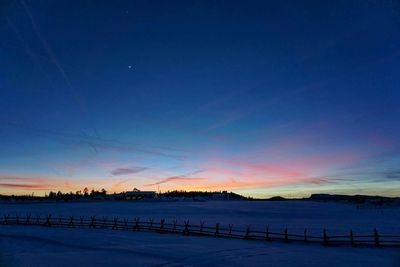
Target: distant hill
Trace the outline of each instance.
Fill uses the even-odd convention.
[[[362,203],[367,203],[365,202],[378,204],[380,203],[395,202],[400,201],[400,198],[388,197],[380,196],[358,195],[350,195],[330,194],[313,194],[307,199],[317,201],[332,201],[339,202]]]
[[[291,200],[280,196],[275,196],[270,198],[267,200],[272,201],[284,201]]]
[[[280,196],[276,196],[266,199],[253,199],[256,201],[308,201],[329,202],[340,202],[358,204],[369,204],[377,206],[386,205],[396,205],[394,206],[400,205],[400,197],[371,196],[367,195],[353,195],[331,194],[313,194],[309,197],[305,198],[295,198],[297,199],[289,198],[285,198]]]

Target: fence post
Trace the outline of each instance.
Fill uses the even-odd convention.
[[[247,225],[246,228],[246,232],[244,238],[245,239],[250,239],[251,238],[250,235],[250,225]]]
[[[323,245],[326,246],[328,245],[328,238],[327,234],[326,229],[323,229]]]
[[[74,227],[74,217],[72,216],[70,216],[69,226],[68,224],[69,227]]]
[[[125,229],[128,229],[128,219],[126,218],[122,219],[124,220],[124,225]]]
[[[62,216],[59,216],[58,221],[58,225],[61,226],[62,224]]]
[[[229,224],[228,226],[229,228],[229,232],[228,233],[229,237],[232,237],[232,234],[233,224]]]
[[[354,241],[354,237],[353,232],[354,231],[350,230],[350,242],[353,247],[355,245]]]
[[[378,232],[376,228],[374,228],[374,242],[376,247],[379,247],[380,246],[379,241],[379,236]]]
[[[160,224],[160,232],[163,232],[164,228],[165,219],[163,219],[165,218],[161,219]]]
[[[45,226],[51,227],[51,223],[50,218],[51,220],[51,215],[47,215],[46,218]]]
[[[200,233],[202,234],[203,233],[203,229],[205,222],[204,221],[200,221]]]
[[[150,226],[150,230],[153,230],[153,226],[154,218],[149,218]]]
[[[185,235],[189,235],[189,220],[187,220],[185,221],[184,222],[185,227],[183,233]]]
[[[103,228],[107,228],[107,217],[103,216],[103,220],[101,221],[103,221],[102,226]]]
[[[114,217],[114,222],[112,228],[113,230],[117,230],[118,228],[118,217]]]
[[[36,217],[35,224],[39,225],[40,223],[40,215],[37,215]]]
[[[135,231],[139,231],[140,229],[140,225],[139,224],[140,218],[138,217],[136,218],[134,218],[135,225],[134,228]]]
[[[266,228],[266,237],[265,235],[267,241],[268,239],[269,241],[269,225],[267,225]]]
[[[308,242],[307,233],[307,228],[305,228],[304,231],[304,242]]]
[[[219,234],[219,228],[220,224],[218,223],[216,223],[215,232],[215,236],[217,236],[218,238]]]
[[[288,231],[287,226],[284,231],[284,238],[285,242],[289,242]]]
[[[177,221],[175,218],[173,221],[173,231],[176,232]]]
[[[26,220],[25,224],[30,225],[30,222],[31,214],[27,214]]]
[[[89,229],[90,227],[95,228],[95,216],[91,216],[91,224],[90,222]]]
[[[80,217],[80,222],[79,226],[82,227],[84,226],[83,221],[84,218],[81,216]]]

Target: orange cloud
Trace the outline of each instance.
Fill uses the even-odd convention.
[[[24,184],[6,183],[0,183],[0,188],[4,188],[21,189],[25,189],[30,190],[34,189],[39,190],[48,190],[52,188],[48,185],[40,184]]]

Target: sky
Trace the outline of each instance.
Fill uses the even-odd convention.
[[[138,188],[142,190],[227,190],[254,197],[268,197],[272,196],[301,197],[316,193],[359,194],[396,196],[400,194],[400,1],[363,1],[359,0],[315,1],[89,1],[0,0],[0,194],[29,194],[42,195],[50,191],[74,192],[85,187],[117,192]]]

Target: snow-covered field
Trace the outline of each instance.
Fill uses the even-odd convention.
[[[320,245],[223,239],[219,238],[185,236],[166,234],[89,229],[70,229],[0,225],[0,266],[91,266],[126,264],[130,266],[179,266],[186,265],[205,266],[228,265],[237,266],[400,266],[400,249],[390,248],[324,247]],[[249,224],[255,229],[263,230],[268,223],[271,230],[281,231],[286,227],[292,232],[302,233],[305,227],[319,235],[325,227],[329,233],[338,232],[347,233],[351,227],[356,233],[371,233],[375,226],[381,233],[400,234],[400,208],[372,209],[357,209],[355,205],[331,203],[303,202],[246,202],[242,201],[178,202],[139,201],[135,202],[58,203],[36,204],[0,204],[0,214],[22,215],[51,214],[55,217],[62,216],[88,216],[93,215],[134,219],[139,216],[142,220],[150,218],[182,221],[188,219],[196,225],[203,219],[210,226],[220,221],[221,225],[232,223],[238,228]]]

